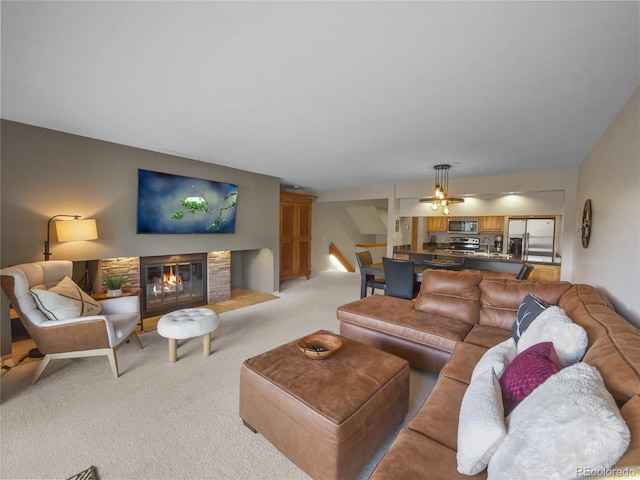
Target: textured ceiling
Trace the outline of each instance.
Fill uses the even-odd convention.
[[[394,183],[432,178],[435,163],[454,163],[456,177],[577,168],[639,84],[640,5],[637,1],[489,2],[150,2],[13,2],[2,0],[2,118],[280,177],[283,183],[318,189]]]

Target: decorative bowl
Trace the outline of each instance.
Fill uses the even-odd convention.
[[[298,342],[298,347],[304,355],[311,359],[318,360],[322,360],[330,357],[343,345],[340,339],[334,335],[326,333],[315,333],[301,338]]]

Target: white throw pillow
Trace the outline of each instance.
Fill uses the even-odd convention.
[[[594,367],[584,363],[577,363],[558,372],[537,388],[516,407],[507,419],[507,435],[488,465],[488,476],[489,480],[514,479],[572,479],[586,475],[590,471],[605,471],[613,466],[626,450],[630,441],[630,433],[611,394],[607,391],[599,371]]]
[[[459,473],[467,475],[475,475],[486,468],[491,458],[501,444],[507,433],[506,429],[500,384],[495,373],[492,369],[479,375],[471,381],[465,393],[462,401],[459,419],[458,434],[457,469]]]
[[[552,342],[560,362],[563,367],[571,365],[583,359],[588,343],[588,337],[585,330],[570,319],[560,307],[552,306],[545,310],[536,318],[522,335],[517,344],[517,354],[536,344],[544,342]]]
[[[33,288],[29,289],[39,310],[41,310],[49,320],[64,320],[86,316],[97,315],[102,311],[102,305],[88,295],[69,277],[65,276],[57,285],[49,289]]]
[[[513,337],[512,337],[492,347],[486,351],[480,360],[476,365],[472,373],[472,380],[481,374],[493,369],[498,377],[500,377],[506,367],[515,357],[517,352],[516,347],[516,343]]]

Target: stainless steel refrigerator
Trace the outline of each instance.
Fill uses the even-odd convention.
[[[515,257],[521,257],[523,261],[553,262],[555,254],[554,242],[555,234],[555,219],[551,218],[545,218],[543,219],[510,219],[508,226],[508,252]]]

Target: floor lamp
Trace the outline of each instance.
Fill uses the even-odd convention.
[[[97,231],[97,227],[95,219],[88,219],[80,220],[81,215],[61,215],[63,214],[50,217],[47,223],[47,233],[44,251],[44,260],[48,261],[51,255],[50,248],[50,240],[51,222],[56,218],[63,217],[74,218],[70,221],[56,221],[55,224],[58,243],[71,241],[94,240],[98,239]],[[91,288],[89,284],[89,261],[85,261],[85,271],[83,279],[85,291]],[[28,352],[29,358],[39,358],[44,356],[36,347]]]

